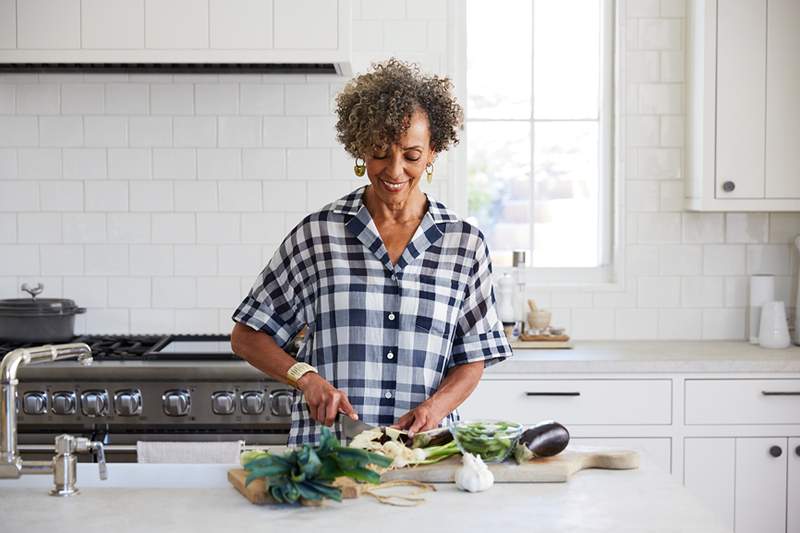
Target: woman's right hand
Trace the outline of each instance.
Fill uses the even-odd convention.
[[[316,373],[308,372],[297,381],[298,388],[302,391],[311,416],[316,421],[326,426],[332,426],[339,412],[355,420],[359,419],[358,415],[350,403],[346,393],[336,388],[330,383]]]

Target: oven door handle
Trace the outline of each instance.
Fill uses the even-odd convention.
[[[18,444],[17,448],[22,452],[35,452],[42,453],[44,452],[55,453],[55,444]],[[124,452],[135,452],[137,449],[136,445],[108,444],[104,445],[105,453]]]

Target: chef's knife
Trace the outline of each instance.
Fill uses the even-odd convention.
[[[360,420],[354,420],[348,416],[340,413],[338,417],[342,428],[342,436],[345,445],[349,444],[353,439],[356,436],[365,431],[375,429],[377,428]]]

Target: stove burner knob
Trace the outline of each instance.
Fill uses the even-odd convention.
[[[67,391],[53,393],[53,408],[52,406],[53,413],[60,415],[70,415],[76,413],[77,401],[75,393]]]
[[[167,390],[162,397],[163,405],[163,410],[166,415],[176,417],[185,416],[189,414],[191,407],[191,397],[189,391],[182,389],[178,390]]]
[[[114,401],[115,410],[118,415],[127,417],[132,416],[139,416],[142,412],[142,399],[141,392],[137,389],[131,389],[129,390],[123,390],[115,392]]]
[[[248,391],[242,393],[241,398],[242,403],[241,407],[243,414],[261,414],[264,410],[265,406],[264,393],[259,391]]]
[[[81,406],[83,414],[88,417],[107,416],[109,400],[107,392],[103,390],[93,390],[82,393],[81,398]]]
[[[233,413],[235,409],[234,393],[225,391],[220,391],[212,394],[212,410],[214,414],[223,415],[229,415]]]
[[[271,401],[271,413],[275,416],[280,416],[284,417],[291,416],[292,403],[293,399],[293,394],[289,391],[278,391],[272,394]]]
[[[25,414],[32,415],[39,415],[46,414],[47,410],[47,397],[45,392],[27,392],[23,398],[23,410]]]

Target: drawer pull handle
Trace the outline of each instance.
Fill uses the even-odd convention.
[[[782,449],[780,446],[774,445],[775,446],[771,446],[769,451],[770,455],[776,458],[781,456],[782,454]]]
[[[798,457],[800,457],[800,445],[799,445],[795,448],[795,452]]]
[[[800,391],[762,391],[762,395],[767,396],[800,396]]]
[[[558,397],[565,396],[580,396],[581,392],[526,392],[525,395],[528,396],[560,396]]]

